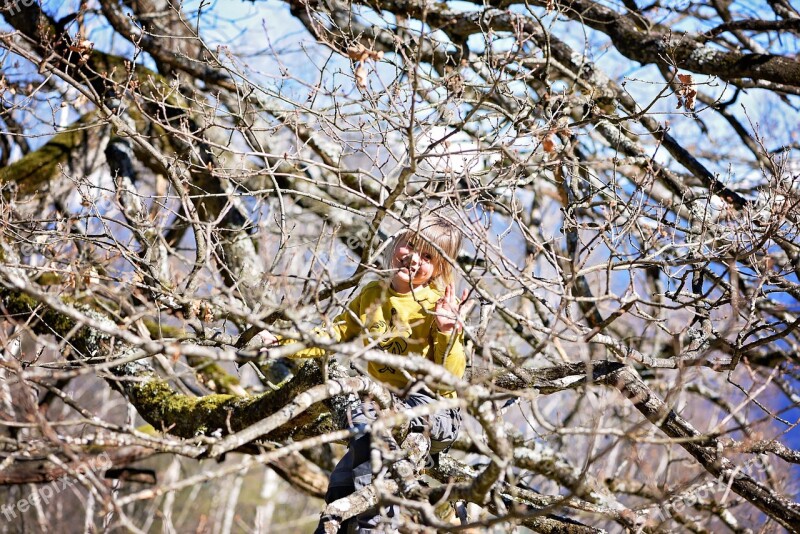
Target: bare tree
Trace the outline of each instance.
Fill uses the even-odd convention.
[[[438,407],[458,405],[469,419],[452,451],[427,465],[415,440],[406,441],[404,461],[385,453],[373,486],[325,509],[342,520],[377,504],[400,504],[409,531],[527,528],[537,532],[798,531],[800,255],[797,142],[800,14],[787,0],[766,3],[555,0],[468,2],[298,0],[177,4],[167,0],[9,1],[3,3],[0,168],[1,451],[2,530],[261,531],[314,526],[329,472],[348,437],[346,409],[360,397],[372,396],[386,409],[372,431],[401,433],[415,412],[393,412],[387,389],[366,376],[367,362],[385,363],[429,384],[458,391]],[[445,213],[458,222],[470,246],[452,261],[471,297],[466,329],[469,370],[461,380],[422,357],[402,357],[321,336],[360,283],[385,274],[381,257],[390,238],[419,213]],[[259,332],[266,329],[299,340],[265,352]],[[323,349],[326,357],[301,362],[287,357],[309,346]],[[285,483],[308,498],[274,506]]]

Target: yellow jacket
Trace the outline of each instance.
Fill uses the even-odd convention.
[[[437,330],[434,312],[436,303],[443,294],[430,286],[415,289],[413,293],[399,294],[382,282],[377,281],[367,284],[350,303],[345,311],[334,319],[333,332],[337,342],[347,342],[361,336],[365,345],[375,342],[384,350],[395,355],[419,354],[442,366],[459,378],[463,376],[466,364],[462,334],[442,333]],[[371,362],[367,365],[369,373],[378,380],[399,388],[406,387],[407,381],[401,372],[394,368]],[[321,357],[325,352],[318,348],[308,348],[298,352],[292,357]],[[439,391],[445,397],[455,397],[455,391]],[[291,342],[284,339],[282,343]]]

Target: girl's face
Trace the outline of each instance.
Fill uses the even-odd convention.
[[[392,286],[396,292],[405,293],[411,291],[412,286],[419,287],[427,285],[431,280],[435,273],[435,268],[432,257],[428,254],[422,254],[414,249],[413,245],[407,241],[401,241],[395,246],[391,263],[391,268],[396,270],[392,280]]]

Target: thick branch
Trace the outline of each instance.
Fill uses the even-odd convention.
[[[64,131],[57,134],[44,145],[13,163],[0,169],[0,186],[10,183],[15,183],[22,194],[32,194],[41,189],[45,188],[50,181],[59,176],[63,169],[68,172],[81,154],[85,154],[90,151],[103,149],[97,144],[107,138],[105,135],[98,135],[98,131],[106,127],[96,123],[97,116],[94,111],[85,115],[71,125]]]
[[[55,465],[48,461],[32,460],[20,461],[9,467],[0,470],[0,485],[14,485],[32,483],[42,483],[54,481],[64,476],[70,476],[70,473],[87,465],[100,465],[104,468],[121,467],[153,455],[157,452],[147,447],[136,446],[113,448],[98,455],[86,455],[63,466]]]

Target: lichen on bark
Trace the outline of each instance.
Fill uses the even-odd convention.
[[[57,312],[38,302],[30,296],[20,291],[15,291],[0,287],[0,307],[9,317],[24,320],[34,332],[46,335],[54,335],[60,338],[68,338],[72,347],[79,352],[87,356],[96,353],[97,337],[95,332],[86,327],[75,329],[76,323],[72,318]],[[37,316],[34,320],[30,321],[31,316]]]
[[[97,113],[92,112],[87,114],[72,124],[64,131],[57,134],[44,145],[15,162],[0,169],[0,184],[16,183],[21,193],[26,194],[32,194],[45,185],[58,175],[61,166],[68,164],[75,151],[79,148],[86,145],[90,138],[98,138],[90,132],[102,126],[93,124]]]
[[[323,381],[323,374],[319,362],[312,360],[303,365],[295,375],[278,389],[247,397],[225,394],[213,394],[200,397],[193,397],[179,393],[165,379],[161,378],[145,360],[136,360],[110,369],[116,378],[111,383],[125,394],[145,421],[158,430],[185,438],[218,433],[226,434],[246,428],[283,407],[298,395]],[[9,316],[27,324],[37,334],[54,335],[59,339],[69,338],[74,357],[78,359],[107,355],[107,348],[113,346],[108,335],[86,326],[76,328],[77,322],[20,291],[0,287],[0,309]],[[268,437],[274,440],[305,437],[338,428],[342,419],[341,414],[331,417],[331,407],[336,412],[344,409],[346,401],[333,399],[311,407],[289,423],[275,430]],[[96,320],[110,320],[101,314],[82,306],[81,311]],[[136,349],[131,347],[113,356],[122,357]],[[342,375],[343,371],[333,368],[328,375]],[[29,320],[35,314],[36,320]]]
[[[151,372],[124,382],[123,388],[143,418],[155,428],[186,439],[199,435],[224,435],[238,431],[251,425],[282,408],[300,393],[322,382],[322,372],[317,361],[308,361],[298,373],[281,388],[248,397],[243,397],[227,394],[214,394],[201,397],[192,397],[176,392],[167,382]],[[274,440],[309,436],[321,431],[334,429],[336,424],[330,414],[330,403],[322,403],[304,412],[290,423],[275,430],[268,437]]]

